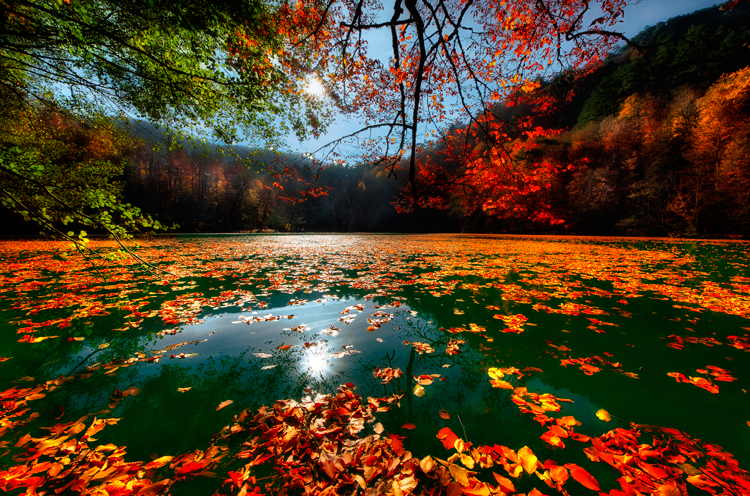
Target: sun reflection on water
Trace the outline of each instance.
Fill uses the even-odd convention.
[[[322,353],[322,350],[312,349],[307,349],[305,352],[305,358],[302,365],[304,369],[307,373],[317,375],[322,377],[326,371],[330,368],[330,364],[327,358],[326,354]]]

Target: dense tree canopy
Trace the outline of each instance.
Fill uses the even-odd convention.
[[[284,43],[284,11],[277,5],[252,0],[240,2],[179,2],[70,0],[31,1],[2,0],[0,10],[0,131],[4,137],[0,155],[3,205],[72,240],[59,226],[73,221],[121,236],[136,224],[126,219],[136,219],[141,227],[159,226],[135,210],[119,205],[121,197],[114,182],[124,166],[119,162],[92,160],[64,150],[81,148],[75,137],[123,134],[110,123],[123,117],[143,119],[166,128],[177,137],[208,138],[229,144],[243,138],[273,148],[292,131],[300,137],[319,130],[325,120],[315,99],[302,96],[303,79],[284,72],[269,58]],[[120,138],[101,144],[103,154],[123,158]],[[49,148],[56,139],[60,146],[51,154]],[[81,131],[72,134],[61,129]]]
[[[476,206],[492,210],[504,209],[512,196],[526,193],[528,178],[543,185],[549,172],[546,164],[532,164],[528,171],[518,167],[518,155],[528,151],[529,142],[548,132],[536,126],[531,118],[508,121],[495,111],[500,103],[533,97],[541,113],[550,104],[536,91],[542,77],[570,68],[581,74],[594,67],[623,36],[614,31],[626,4],[625,0],[605,1],[520,0],[511,2],[487,0],[453,1],[395,1],[390,5],[358,0],[350,1],[297,3],[304,9],[323,12],[323,22],[312,36],[305,34],[314,50],[306,60],[306,70],[318,73],[339,109],[355,111],[366,120],[364,129],[350,136],[366,149],[365,160],[381,165],[395,173],[402,164],[408,168],[411,204],[444,206],[445,194],[462,189]],[[447,167],[419,158],[424,147],[438,141],[443,144],[443,154],[459,167]],[[468,145],[477,135],[486,143],[482,148]],[[387,38],[390,55],[381,57],[381,45]],[[552,220],[542,209],[531,214]],[[284,55],[294,60],[296,44]],[[338,141],[328,150],[334,154]]]
[[[208,2],[198,1],[156,2],[140,0],[113,1],[85,0],[18,1],[4,0],[0,5],[0,85],[5,112],[21,107],[40,106],[57,111],[63,110],[87,116],[94,110],[112,113],[120,109],[129,115],[172,128],[212,134],[214,139],[233,142],[240,138],[273,138],[274,130],[269,121],[279,125],[277,132],[285,133],[292,129],[303,134],[312,126],[314,115],[298,107],[315,101],[298,98],[287,74],[277,69],[268,58],[284,42],[283,17],[276,6],[254,0]]]

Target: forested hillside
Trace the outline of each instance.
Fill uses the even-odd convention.
[[[517,147],[492,149],[480,132],[465,136],[478,158],[475,164],[453,163],[441,144],[420,152],[437,167],[471,178],[475,187],[437,191],[433,204],[441,208],[398,213],[394,206],[406,185],[405,170],[389,178],[387,172],[367,164],[331,165],[321,171],[299,166],[300,175],[269,175],[263,167],[274,161],[277,170],[284,170],[284,161],[305,162],[299,157],[278,156],[271,152],[239,150],[240,157],[251,155],[247,161],[189,148],[154,147],[155,139],[125,138],[112,130],[110,142],[117,143],[111,188],[124,193],[124,199],[164,225],[177,225],[180,232],[230,232],[269,229],[287,231],[400,231],[545,232],[686,236],[750,236],[750,11],[744,3],[731,10],[707,9],[651,26],[632,39],[640,49],[622,48],[584,78],[563,74],[551,81],[541,81],[538,90],[492,111],[510,130],[527,122],[553,130]],[[104,131],[82,123],[68,124],[49,117],[45,125],[66,130],[78,154],[96,155],[96,142]],[[509,156],[510,173],[480,183],[480,162],[504,152]],[[12,231],[26,231],[16,214],[6,213]],[[548,174],[516,181],[528,171],[541,169]],[[534,218],[528,214],[544,205],[545,218]],[[557,111],[535,112],[540,100]]]

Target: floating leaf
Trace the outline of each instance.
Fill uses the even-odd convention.
[[[591,474],[581,467],[575,464],[565,464],[573,478],[586,488],[596,491],[600,491],[601,490],[598,482]]]
[[[493,475],[499,486],[502,492],[506,494],[511,494],[516,492],[514,485],[511,480],[494,472],[493,471]]]
[[[469,470],[473,469],[475,464],[474,459],[470,456],[464,453],[460,454],[460,459],[463,465],[469,469]]]
[[[425,394],[425,390],[424,387],[418,384],[414,386],[413,394],[419,397],[421,397]]]
[[[270,358],[274,355],[266,353],[265,353],[254,353],[251,355],[261,358]]]
[[[171,456],[164,456],[157,458],[148,463],[145,467],[146,470],[149,470],[162,467],[171,461],[175,457]]]
[[[441,429],[438,433],[436,437],[441,441],[446,449],[453,449],[456,441],[458,437],[450,428],[446,427]]]
[[[179,388],[178,386],[177,391],[183,393],[188,391],[193,388],[191,387],[185,387]]]
[[[567,469],[563,466],[557,466],[550,469],[550,475],[553,480],[559,483],[564,483],[569,477]]]
[[[608,422],[611,420],[610,414],[605,410],[601,409],[596,412],[596,416],[601,420]]]
[[[417,426],[416,425],[412,423],[407,423],[402,426],[402,429],[412,430],[413,429]]]
[[[446,420],[450,419],[450,414],[449,414],[444,410],[440,410],[439,413],[440,417]]]
[[[432,457],[428,455],[420,461],[420,467],[424,473],[429,473],[434,470],[437,465],[435,461]]]
[[[135,396],[139,394],[140,394],[141,390],[139,388],[135,387],[131,387],[123,391],[123,397],[130,396]]]
[[[528,446],[525,446],[518,451],[518,455],[519,461],[527,473],[530,474],[536,471],[538,464],[538,459],[536,456]]]
[[[110,346],[110,344],[108,341],[107,343],[103,343],[98,346],[98,349],[104,349]]]
[[[228,400],[221,402],[216,409],[217,411],[222,409],[232,404],[233,402],[233,400]]]
[[[469,485],[469,481],[466,469],[458,465],[452,463],[448,465],[450,473],[454,480],[463,486]]]
[[[274,368],[278,366],[274,364],[275,365],[268,365],[261,367],[261,370],[269,370]]]

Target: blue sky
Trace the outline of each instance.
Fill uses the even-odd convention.
[[[636,35],[647,26],[652,26],[658,23],[680,15],[688,14],[697,10],[723,3],[722,0],[643,0],[632,2],[626,7],[622,22],[615,28],[630,38]],[[348,134],[361,127],[361,124],[354,119],[346,119],[342,117],[329,127],[328,133],[319,139],[307,141],[300,143],[294,138],[290,138],[288,144],[295,152],[310,152],[337,138]],[[389,42],[382,45],[390,52]],[[370,42],[374,47],[379,44]],[[351,153],[353,149],[345,147]],[[591,12],[593,20],[595,14]]]
[[[673,17],[693,12],[693,11],[713,6],[724,2],[714,0],[643,0],[640,4],[628,6],[625,11],[624,20],[621,28],[625,35],[630,36],[634,36],[647,26],[651,26]]]

